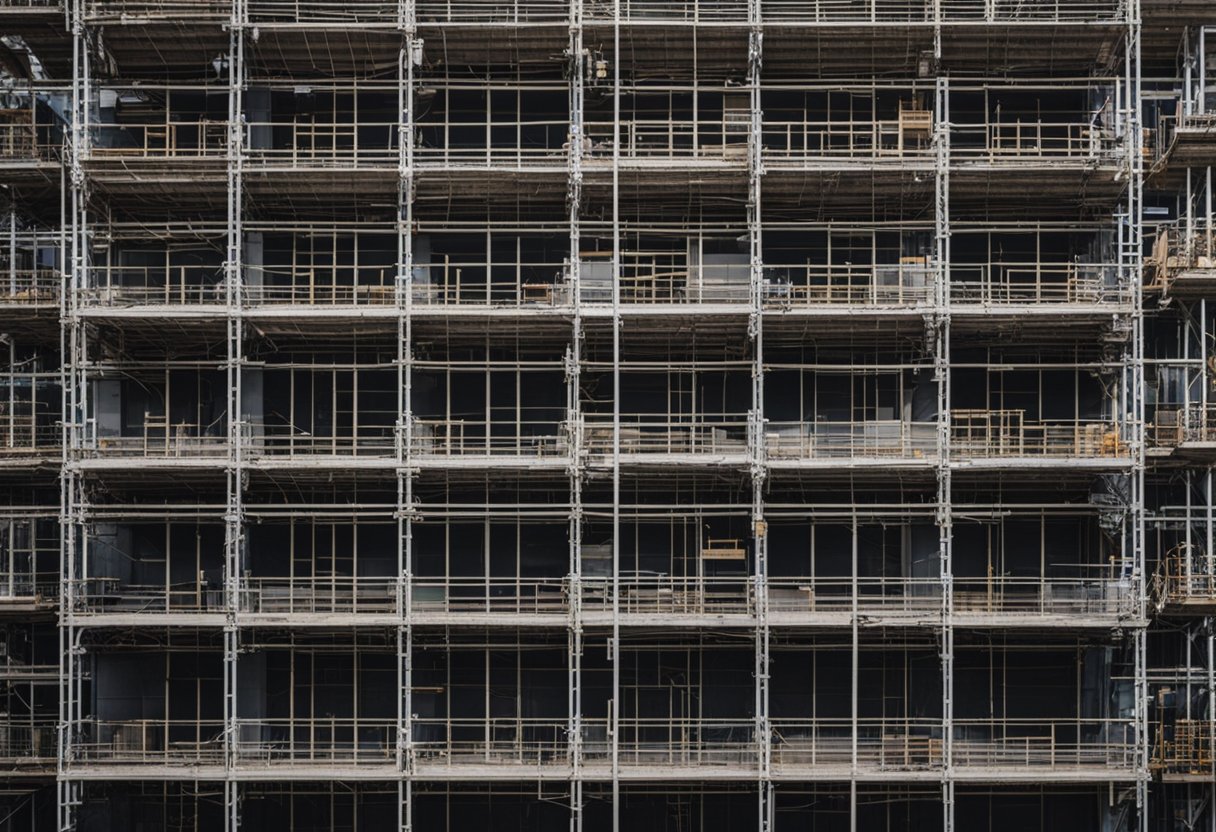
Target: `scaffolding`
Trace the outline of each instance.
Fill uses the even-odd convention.
[[[1085,830],[1213,829],[1216,403],[1212,167],[1216,162],[1211,8],[1174,0],[507,0],[206,0],[0,1],[0,176],[7,187],[0,242],[0,536],[0,753],[7,765],[0,828],[296,828],[701,830],[1046,828],[1043,818]]]

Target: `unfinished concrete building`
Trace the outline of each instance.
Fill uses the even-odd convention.
[[[0,0],[0,832],[242,829],[584,832],[1216,832],[1216,482],[1216,67],[1216,8],[1197,0]]]

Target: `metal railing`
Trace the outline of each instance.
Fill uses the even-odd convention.
[[[185,422],[170,423],[167,416],[145,413],[142,435],[95,436],[90,449],[95,456],[104,457],[184,458],[201,457],[210,458],[227,456],[229,449],[228,437],[223,425],[204,426]],[[212,433],[205,432],[210,428]]]
[[[805,613],[848,613],[855,609],[861,614],[871,615],[931,614],[941,611],[941,578],[859,577],[855,580],[850,577],[795,577],[780,576],[767,578],[767,594],[770,613],[792,614]]]
[[[244,576],[241,581],[240,594],[241,611],[252,613],[293,614],[395,614],[398,610],[398,581],[393,577],[349,576],[281,577]]]
[[[619,5],[620,20],[627,22],[645,22],[654,21],[700,23],[747,22],[748,0],[620,0]],[[613,21],[617,6],[616,0],[584,0],[584,17],[589,21]]]
[[[398,122],[354,121],[318,121],[246,122],[246,155],[251,166],[287,167],[384,168],[399,164]],[[263,131],[271,135],[272,146],[262,146],[261,135]]]
[[[1002,614],[1031,617],[1050,615],[1072,617],[1088,616],[1115,617],[1134,615],[1137,608],[1133,583],[1128,579],[1042,578],[1028,577],[972,578],[955,576],[953,580],[954,613]]]
[[[24,576],[18,577],[9,575],[0,584],[0,598],[12,600],[25,600],[53,605],[58,604],[60,597],[60,586],[58,580],[39,580],[35,578]]]
[[[1137,764],[1137,746],[1133,719],[1039,719],[1007,718],[1003,719],[955,719],[953,723],[952,762],[955,767],[1003,768],[1064,770],[1093,767],[1126,771],[1134,770]]]
[[[95,159],[122,158],[164,159],[179,158],[225,158],[228,151],[228,122],[224,120],[201,119],[190,121],[173,120],[170,116],[164,122],[93,124],[89,157]]]
[[[635,305],[724,303],[745,304],[751,300],[750,274],[746,263],[689,265],[686,251],[628,250],[620,253],[617,281],[619,288],[617,295],[620,304]],[[587,304],[610,304],[613,299],[612,275],[583,271],[579,289],[580,302]]]
[[[1124,10],[1123,0],[942,0],[942,15],[945,22],[1010,24],[1021,22],[1122,22]],[[930,0],[763,0],[761,11],[762,23],[782,24],[934,23],[934,6]],[[421,23],[488,24],[562,24],[568,20],[568,8],[540,0],[418,0],[417,17]],[[622,23],[743,24],[748,22],[747,0],[624,0],[620,4]],[[584,15],[589,24],[613,22],[616,8],[612,0],[585,0]]]
[[[542,307],[564,305],[571,302],[570,286],[566,281],[567,263],[509,262],[453,262],[448,255],[442,255],[427,264],[415,264],[411,290],[414,303],[432,306]],[[486,275],[510,273],[512,280],[487,280]]]
[[[414,576],[411,581],[411,609],[413,613],[535,615],[540,614],[565,615],[570,607],[570,582],[564,577],[539,578],[521,577],[458,577]]]
[[[550,0],[416,0],[416,15],[419,23],[492,24],[566,24],[569,19],[569,8],[559,3],[554,3]]]
[[[792,24],[805,23],[861,23],[870,22],[893,23],[934,23],[933,0],[764,0],[761,6],[763,22]]]
[[[617,721],[618,757],[621,766],[666,768],[679,767],[710,768],[728,766],[757,767],[759,758],[756,740],[756,723],[752,721],[717,719],[644,718],[622,717]],[[607,733],[610,726],[605,719],[584,720],[583,757],[587,763],[607,763],[611,758],[611,746]]]
[[[247,12],[250,22],[257,24],[282,24],[303,23],[351,26],[382,24],[394,25],[398,22],[399,3],[382,0],[362,0],[354,3],[343,0],[247,0]]]
[[[291,268],[259,267],[262,281],[273,281],[254,284],[246,282],[241,289],[243,302],[249,306],[295,305],[306,306],[391,306],[396,304],[396,265],[388,265],[380,267],[336,268]]]
[[[255,436],[251,425],[244,439],[246,448],[251,456],[280,457],[304,457],[327,456],[350,457],[390,457],[396,454],[396,425],[360,425],[346,428],[342,434],[314,435],[306,431],[286,425],[265,425]]]
[[[75,588],[74,597],[78,611],[94,613],[121,613],[125,614],[187,612],[223,612],[226,608],[223,589],[219,586],[208,586],[196,581],[161,584],[137,584],[110,577],[92,577],[75,580],[72,584]]]
[[[1013,23],[1022,22],[1106,22],[1117,23],[1123,21],[1126,10],[1126,0],[980,0],[940,0],[944,20],[962,22]]]
[[[33,111],[24,111],[27,119],[0,121],[0,167],[6,162],[18,162],[22,163],[52,161],[58,160],[63,150],[63,143],[51,141],[45,125],[35,123]]]
[[[847,718],[813,719],[791,718],[770,719],[772,764],[777,768],[793,768],[827,766],[852,766],[855,741],[857,764],[862,767],[887,771],[925,770],[943,765],[942,721],[933,719],[895,719],[865,718],[857,720],[855,740],[853,722]]]
[[[1116,264],[1048,264],[995,262],[982,264],[951,264],[950,269],[950,300],[956,304],[978,304],[990,306],[1032,304],[1089,304],[1130,302],[1130,290],[1116,286],[1115,277],[1119,271]]]
[[[584,612],[611,612],[615,606],[622,615],[751,615],[755,613],[755,585],[749,577],[644,576],[622,575],[617,581],[618,593],[614,598],[612,578],[606,577],[583,577],[580,581],[581,605]]]
[[[670,420],[666,414],[620,414],[620,452],[624,454],[741,454],[747,451],[749,427],[746,414],[712,417],[683,422]],[[583,414],[583,448],[591,454],[609,454],[614,451],[612,414]]]
[[[476,307],[517,308],[527,307],[540,308],[568,305],[571,301],[570,286],[558,280],[538,280],[521,283],[487,282],[483,280],[470,280],[464,277],[461,268],[454,266],[450,270],[444,269],[442,282],[414,283],[411,289],[414,303],[426,306],[471,308]],[[475,267],[478,274],[483,272],[482,267]]]
[[[952,764],[957,768],[1024,768],[1062,770],[1095,767],[1106,769],[1133,770],[1136,764],[1136,745],[1132,720],[1109,719],[955,719],[952,724]],[[943,765],[943,731],[941,719],[918,718],[914,719],[858,719],[856,739],[858,765],[883,770],[931,769]],[[773,743],[772,756],[774,766],[799,766],[852,765],[854,736],[851,719],[772,718]]]
[[[16,766],[44,763],[54,767],[58,754],[58,736],[56,720],[36,716],[33,720],[24,719],[18,716],[8,714],[0,724],[0,761]]]
[[[568,722],[564,719],[507,717],[484,719],[452,718],[414,718],[411,722],[412,734],[411,753],[415,764],[439,764],[447,766],[472,765],[478,766],[499,765],[521,765],[532,766],[568,763],[570,758]]]
[[[8,402],[0,403],[0,456],[22,456],[52,453],[62,446],[62,428],[57,422],[47,422],[47,416],[27,413],[8,413]]]
[[[221,765],[224,761],[224,722],[220,720],[131,719],[127,720],[89,720],[68,725],[71,736],[69,761],[96,763],[163,765],[170,764],[206,764]]]
[[[466,124],[453,125],[466,131],[484,128],[485,141],[454,143],[448,129],[450,124],[421,122],[416,125],[422,135],[422,141],[414,148],[414,156],[421,167],[472,167],[476,168],[565,166],[569,151],[568,140],[570,128],[569,119],[548,118],[495,121],[492,125]],[[545,137],[542,143],[526,144],[525,141],[539,135],[542,130]],[[506,130],[514,130],[514,135],[503,136]]]
[[[932,303],[934,294],[934,271],[925,264],[855,265],[797,264],[784,265],[765,262],[763,269],[765,279],[763,300],[766,307],[777,308],[828,305],[889,306],[916,306]]]
[[[1029,422],[1025,420],[1025,412],[1020,410],[953,410],[951,414],[951,454],[959,459],[1032,456],[1066,458],[1126,458],[1130,448],[1120,440],[1118,427],[1109,421],[1097,419],[1059,420],[1048,422]]]
[[[743,164],[747,160],[749,119],[748,111],[741,110],[719,120],[704,119],[699,121],[659,118],[639,118],[622,120],[618,128],[615,124],[591,120],[585,126],[588,147],[584,159],[591,164],[608,161],[613,158],[613,143],[620,141],[620,158],[624,160],[721,159]]]
[[[8,270],[6,276],[0,267],[0,283],[4,284],[0,292],[0,305],[33,306],[58,303],[62,289],[63,274],[54,269],[45,268]]]
[[[0,660],[0,680],[11,681],[37,679],[52,681],[58,678],[59,670],[58,663],[25,664],[22,659],[10,655]],[[13,597],[6,589],[4,595],[0,597]]]
[[[931,159],[934,152],[931,141],[933,130],[910,130],[899,118],[875,121],[844,120],[840,121],[764,121],[762,138],[763,154],[766,160],[779,164],[784,161],[823,159],[901,159],[916,158]]]
[[[427,456],[512,456],[543,457],[560,456],[568,453],[570,445],[570,432],[567,423],[542,420],[524,420],[517,422],[500,422],[477,420],[420,418],[415,420],[412,436],[413,452]]]
[[[1000,163],[1025,159],[1076,159],[1118,161],[1121,150],[1120,142],[1109,130],[1086,123],[1068,122],[1051,122],[1028,118],[1010,122],[979,124],[951,124],[951,161]]]
[[[187,20],[195,22],[204,21],[214,23],[227,22],[231,17],[232,0],[91,0],[85,4],[87,21],[95,23],[108,22],[139,24],[147,20]]]
[[[769,458],[778,460],[883,458],[900,459],[931,459],[937,456],[936,422],[909,422],[901,420],[873,420],[861,422],[794,422],[769,421],[765,423],[765,449]]]
[[[394,763],[398,741],[398,724],[396,720],[380,719],[342,718],[329,716],[316,716],[309,718],[283,719],[241,719],[237,721],[236,747],[237,764],[285,765],[328,764],[364,765]]]
[[[78,296],[82,303],[89,306],[118,307],[153,305],[175,306],[179,305],[224,304],[226,300],[226,288],[222,266],[181,265],[177,266],[122,266],[96,267],[91,270],[94,285],[79,291]]]

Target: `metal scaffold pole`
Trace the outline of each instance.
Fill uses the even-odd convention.
[[[415,206],[416,180],[415,161],[417,88],[416,71],[421,64],[424,45],[418,34],[416,0],[399,0],[399,26],[404,43],[398,58],[398,166],[396,230],[398,268],[395,283],[395,307],[397,311],[397,414],[395,429],[397,456],[396,497],[398,613],[403,619],[397,630],[396,670],[398,679],[397,714],[398,827],[404,832],[414,829],[413,676],[414,522],[416,517],[414,447],[414,320]]]
[[[763,334],[764,278],[762,236],[763,122],[761,91],[763,60],[763,28],[761,22],[760,0],[748,0],[749,26],[747,80],[749,99],[748,145],[748,191],[747,206],[750,296],[749,333],[752,343],[752,399],[748,418],[751,465],[751,522],[754,553],[753,581],[756,624],[754,637],[755,669],[754,731],[758,762],[757,802],[758,828],[764,832],[770,829],[773,819],[771,767],[771,729],[769,720],[770,642],[767,583],[767,528],[764,509],[764,492],[766,483],[764,401],[764,345]]]
[[[85,22],[85,0],[71,0],[66,6],[72,42],[72,79],[66,174],[69,190],[70,231],[67,246],[68,259],[61,301],[67,335],[63,360],[66,370],[63,394],[60,505],[59,713],[57,747],[57,821],[60,832],[70,832],[76,828],[83,785],[69,773],[83,725],[83,631],[73,622],[83,541],[82,535],[86,493],[77,463],[88,438],[88,395],[86,373],[88,354],[86,326],[79,313],[78,304],[88,283],[88,186],[83,163],[88,150],[89,77],[91,44]]]
[[[611,758],[612,832],[621,832],[620,743],[621,708],[621,663],[622,659],[620,610],[621,536],[621,333],[623,324],[621,316],[621,278],[622,274],[620,180],[622,128],[621,119],[621,44],[622,0],[613,0],[613,55],[612,59],[613,87],[612,93],[613,123],[611,193],[612,255],[611,323],[612,331],[612,443],[611,447],[612,511],[612,623],[608,647],[612,670],[612,685],[608,726]]]
[[[953,832],[955,827],[954,774],[952,753],[954,734],[954,625],[953,508],[951,392],[951,238],[950,183],[951,146],[950,84],[948,77],[938,74],[935,88],[935,112],[934,155],[935,160],[934,311],[930,326],[930,337],[938,399],[937,438],[937,516],[941,588],[941,623],[940,650],[942,689],[942,820],[944,832]]]
[[[584,804],[582,774],[583,708],[582,665],[584,646],[582,606],[583,470],[582,422],[580,401],[583,333],[583,323],[580,300],[580,258],[584,132],[584,81],[591,68],[583,38],[583,0],[569,0],[569,33],[566,60],[569,90],[569,152],[566,201],[568,218],[569,252],[566,265],[566,284],[573,310],[565,371],[567,410],[565,434],[570,458],[568,471],[569,495],[568,533],[569,543],[569,589],[567,735],[570,764],[570,832],[582,832]]]
[[[1133,466],[1130,475],[1130,534],[1132,573],[1138,605],[1138,620],[1145,623],[1148,614],[1145,509],[1146,415],[1145,402],[1143,240],[1144,138],[1142,126],[1141,0],[1128,0],[1123,108],[1124,149],[1128,173],[1127,211],[1120,255],[1123,272],[1119,277],[1131,290],[1132,306],[1125,383],[1124,416],[1133,457]],[[1148,832],[1150,826],[1150,809],[1148,801],[1150,742],[1149,735],[1146,625],[1140,622],[1133,631],[1135,707],[1134,734],[1136,741],[1136,805],[1141,831]]]

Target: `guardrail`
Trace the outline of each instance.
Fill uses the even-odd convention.
[[[217,305],[226,303],[226,284],[222,265],[210,266],[183,265],[154,267],[128,266],[94,267],[92,271],[93,286],[79,290],[78,297],[83,305],[100,307],[123,307],[153,305]]]
[[[564,719],[529,718],[453,719],[433,718],[415,718],[411,721],[412,739],[410,750],[415,764],[470,765],[522,765],[531,766],[568,763],[570,757],[568,722]]]
[[[926,460],[937,456],[937,426],[935,422],[909,422],[901,420],[874,420],[862,422],[836,422],[826,421],[800,422],[767,421],[764,427],[765,447],[768,458],[776,460],[884,458]]]
[[[396,304],[396,265],[378,267],[340,268],[321,269],[311,268],[283,269],[259,266],[262,282],[256,284],[247,282],[241,288],[243,302],[250,307],[285,305],[312,306],[392,306]]]
[[[415,277],[410,290],[414,304],[429,306],[458,307],[547,307],[569,304],[572,300],[570,287],[565,278],[566,264],[518,263],[458,263],[444,257],[441,262],[415,266]],[[514,275],[511,281],[487,280],[484,275],[508,270]]]
[[[778,164],[786,161],[856,159],[868,160],[887,159],[905,160],[919,158],[928,160],[933,158],[931,115],[929,123],[912,129],[907,122],[896,119],[869,121],[848,120],[836,121],[786,121],[764,120],[762,124],[762,152],[766,160]]]
[[[249,454],[256,457],[304,457],[327,456],[352,457],[390,457],[396,454],[396,427],[392,425],[360,425],[348,428],[343,434],[315,435],[287,425],[263,425],[260,435],[245,437],[245,446]]]
[[[1114,278],[1119,272],[1116,264],[1048,264],[995,262],[982,264],[952,263],[949,269],[951,302],[955,304],[979,304],[987,306],[1015,305],[1092,304],[1130,301],[1130,290],[1116,286]]]
[[[167,118],[164,122],[93,124],[89,158],[96,159],[123,158],[162,159],[185,158],[197,159],[204,158],[225,159],[228,151],[228,121],[203,119],[187,121]]]
[[[58,303],[62,289],[63,274],[53,269],[23,269],[7,270],[0,267],[0,305],[33,306]]]
[[[1122,147],[1119,141],[1110,131],[1087,123],[1067,122],[1049,122],[1028,118],[1001,123],[962,124],[958,123],[950,125],[950,153],[952,162],[972,163],[983,162],[996,164],[1031,159],[1069,160],[1074,159],[1118,161]]]
[[[951,454],[960,459],[1037,456],[1061,458],[1126,458],[1130,452],[1129,447],[1121,441],[1117,425],[1104,420],[1062,420],[1050,422],[1027,422],[1023,410],[953,410],[951,414]]]
[[[785,265],[765,262],[763,266],[764,278],[763,301],[766,308],[812,307],[822,305],[889,306],[912,306],[929,304],[933,302],[935,274],[926,264],[854,265],[798,264]]]
[[[241,581],[240,607],[243,612],[278,614],[395,614],[398,610],[398,581],[391,577],[374,577],[370,576],[280,577],[244,576]]]
[[[28,720],[16,715],[6,715],[3,723],[0,727],[0,759],[9,764],[17,766],[44,763],[54,766],[58,755],[58,737],[57,724],[54,719],[36,718]]]
[[[584,612],[611,612],[615,607],[622,615],[751,615],[755,613],[755,599],[754,584],[747,575],[734,577],[621,576],[616,584],[618,593],[614,598],[612,578],[606,577],[584,577],[580,580],[581,604]]]
[[[397,24],[400,3],[383,0],[362,0],[354,3],[343,0],[246,0],[247,15],[252,24],[284,24],[301,23],[352,26],[375,24]]]
[[[868,615],[932,614],[941,611],[941,597],[942,583],[940,578],[859,577],[855,580],[848,576],[827,578],[814,576],[802,577],[775,576],[767,579],[768,606],[770,613],[792,614],[803,613],[849,613],[855,609],[860,613]]]
[[[88,720],[68,726],[72,737],[69,746],[70,760],[93,763],[162,765],[173,764],[205,764],[222,765],[224,761],[224,722],[220,720],[171,720],[133,719],[129,720]]]
[[[437,123],[422,121],[415,125],[421,136],[413,151],[417,165],[424,167],[460,167],[491,168],[499,166],[523,168],[566,165],[569,149],[570,119],[542,118],[496,121],[491,124]],[[449,130],[453,126],[459,128],[462,136],[470,136],[474,130],[481,134],[477,140],[455,140]]]
[[[927,719],[857,719],[855,736],[853,720],[847,718],[821,719],[777,718],[771,720],[772,764],[776,767],[851,766],[854,758],[853,749],[856,743],[856,759],[858,766],[887,771],[925,770],[942,765],[944,757],[941,720]]]
[[[665,415],[633,414],[620,414],[619,445],[621,454],[738,454],[747,452],[748,423],[746,414],[740,414],[732,418],[683,422],[669,421]],[[612,454],[614,446],[612,418],[610,414],[588,414],[583,415],[583,448],[591,454]]]
[[[60,597],[60,586],[58,581],[44,580],[32,580],[28,578],[22,577],[14,579],[7,578],[0,583],[0,598],[15,600],[31,600],[58,604]]]
[[[121,613],[125,614],[224,611],[226,607],[223,588],[219,586],[206,586],[196,581],[149,585],[133,583],[110,577],[91,577],[73,581],[76,608],[80,611],[94,613]]]
[[[623,118],[619,125],[591,119],[584,126],[587,145],[584,160],[591,164],[613,161],[613,144],[620,142],[620,158],[626,161],[636,160],[721,159],[743,163],[747,160],[750,117],[748,110],[727,111],[721,120],[687,120],[660,118],[644,119]]]
[[[665,768],[690,766],[709,768],[727,766],[757,767],[756,721],[705,719],[678,719],[621,717],[616,724],[619,763],[623,766],[639,766]],[[611,745],[606,732],[611,725],[605,720],[584,720],[583,758],[589,763],[608,762],[611,758]]]
[[[95,457],[194,458],[211,458],[226,457],[229,452],[228,437],[223,425],[205,426],[183,422],[170,424],[167,418],[146,414],[142,436],[97,436],[89,449]],[[215,434],[205,433],[210,426],[215,428]]]
[[[1073,23],[1122,22],[1125,14],[1124,3],[1116,0],[942,0],[943,22],[1001,24],[1062,22]],[[761,22],[788,25],[804,24],[933,23],[936,15],[931,0],[762,0]],[[568,21],[568,10],[560,4],[547,3],[542,0],[418,0],[417,17],[420,23],[497,24],[560,24]],[[748,23],[748,3],[744,0],[622,0],[619,9],[623,23],[732,24]],[[584,16],[589,24],[613,22],[617,6],[611,0],[584,0]]]
[[[296,121],[272,122],[246,122],[246,156],[251,166],[265,165],[275,167],[298,168],[330,167],[345,168],[371,167],[376,168],[395,167],[399,162],[398,140],[399,122],[360,121],[356,122],[318,122]],[[262,146],[262,132],[270,134],[272,146]]]
[[[86,20],[95,23],[103,22],[139,24],[145,21],[174,21],[209,22],[215,24],[231,20],[232,0],[90,0],[85,3]]]
[[[282,719],[241,719],[237,721],[235,747],[238,764],[284,765],[331,764],[391,764],[395,761],[398,738],[398,724],[396,720],[378,719],[343,718],[329,716],[317,716],[310,718]]]
[[[21,163],[58,161],[63,151],[63,143],[50,141],[46,125],[35,123],[33,111],[21,111],[24,118],[0,121],[0,168],[7,162],[17,162]]]
[[[494,24],[564,24],[568,22],[570,12],[568,6],[548,0],[417,0],[416,15],[419,23]]]
[[[444,577],[414,576],[411,581],[411,609],[414,614],[442,613],[447,614],[541,615],[566,615],[571,602],[569,582],[565,577],[540,578],[516,577]]]
[[[1090,616],[1110,617],[1129,616],[1136,612],[1135,592],[1130,579],[1036,578],[971,578],[954,576],[953,581],[954,613],[991,613],[1031,617],[1051,615],[1071,617]]]
[[[1092,767],[1125,771],[1135,770],[1137,763],[1137,748],[1133,721],[1129,719],[955,719],[953,723],[952,762],[956,768],[966,767],[1065,770]]]
[[[942,0],[943,22],[1003,24],[1060,22],[1065,23],[1122,22],[1125,11],[1121,0]],[[764,0],[761,8],[762,22],[779,24],[934,23],[933,4],[927,0]],[[544,0],[417,0],[417,19],[421,24],[448,23],[472,25],[556,25],[568,22],[569,7]],[[249,0],[249,21],[264,24],[390,25],[398,21],[398,3],[378,1],[353,5],[332,0]],[[622,23],[745,24],[749,21],[747,0],[625,0],[620,5]],[[206,20],[228,18],[229,0],[97,0],[88,4],[90,20],[189,19],[192,12]],[[610,0],[585,0],[584,15],[588,23],[606,23],[614,20],[615,4]],[[59,0],[2,0],[0,8],[62,8]]]
[[[418,418],[414,422],[412,437],[413,452],[427,456],[509,456],[540,457],[561,456],[568,452],[570,445],[570,432],[567,423],[547,420],[523,420],[516,422],[499,422],[479,420]]]
[[[62,429],[58,423],[45,423],[33,414],[6,413],[7,401],[0,405],[0,456],[27,456],[54,452],[62,446]]]

